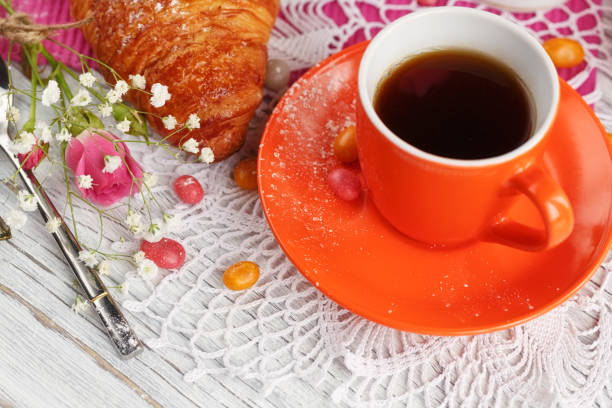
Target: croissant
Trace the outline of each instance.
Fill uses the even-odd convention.
[[[212,149],[216,160],[221,160],[239,149],[243,143],[250,119],[262,99],[262,88],[265,77],[267,54],[266,44],[278,10],[278,0],[71,0],[71,13],[76,20],[93,15],[93,21],[82,28],[85,37],[97,58],[111,67],[124,79],[136,74],[144,75],[148,84],[159,83],[167,85],[171,100],[159,109],[151,105],[149,95],[131,90],[126,97],[136,108],[162,116],[172,115],[181,123],[185,123],[190,114],[195,113],[200,119],[200,128],[175,134],[167,139],[176,146],[192,137],[198,141],[200,148],[208,146]],[[170,134],[159,118],[149,114],[149,124],[164,137]],[[109,71],[101,69],[108,82],[114,82]]]

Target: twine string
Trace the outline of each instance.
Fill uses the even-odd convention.
[[[20,12],[16,12],[3,19],[0,19],[0,37],[4,37],[11,41],[28,45],[39,43],[61,30],[72,28],[80,27],[89,23],[93,20],[92,16],[86,17],[85,19],[69,23],[46,25],[37,24],[33,22],[28,14]]]

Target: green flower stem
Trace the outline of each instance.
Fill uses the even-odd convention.
[[[32,100],[33,96],[31,93],[24,90],[19,89],[15,88],[12,88],[9,92],[9,94],[20,94],[25,96]],[[35,96],[34,97],[37,101],[41,100]]]
[[[39,74],[38,67],[38,55],[42,47],[41,44],[29,45],[21,44],[22,52],[30,67],[31,76],[36,79],[38,84],[45,86]]]
[[[6,64],[8,69],[7,68],[9,86],[9,90],[15,90],[13,83],[12,76],[12,72],[10,68],[11,64],[11,56],[13,51],[13,47],[14,43],[11,41],[9,45]]]
[[[93,204],[89,201],[81,196],[80,194],[75,192],[71,190],[70,194],[90,207],[95,210],[98,214],[102,214],[115,221],[120,223],[123,221],[119,219],[118,218],[111,215],[107,212],[98,208]]]
[[[132,256],[130,255],[112,253],[108,253],[100,251],[96,250],[92,251],[103,256],[106,258],[120,261],[129,262],[131,263]]]
[[[74,79],[77,81],[79,80],[79,77],[77,73],[76,73],[70,68],[63,63],[59,61],[55,60],[51,55],[48,56],[51,58],[53,58],[58,65],[59,68],[64,72],[68,74]],[[99,100],[102,102],[104,102],[106,98],[92,88],[87,88],[87,90]]]
[[[28,50],[24,45],[23,50],[26,55],[31,68],[31,88],[30,113],[28,121],[33,127],[35,122],[36,117],[36,113],[37,101],[36,103],[37,87],[38,83],[40,80],[37,70],[38,67],[32,62],[37,61],[38,57],[38,53],[34,51]]]
[[[81,59],[88,59],[94,61],[105,68],[109,70],[113,76],[116,81],[117,78],[122,79],[116,72],[113,68],[106,64],[96,58],[83,54],[79,52],[73,48],[56,40],[50,38],[49,41],[54,43],[61,47],[66,49],[72,53],[76,55]]]
[[[147,184],[143,182],[142,184],[146,189],[149,194],[150,199],[152,199],[155,204],[156,204],[160,211],[164,212],[164,208],[158,201],[153,194],[150,188]]]
[[[57,81],[59,86],[62,90],[62,94],[67,98],[69,103],[73,96],[62,72],[60,64],[43,46],[41,52],[43,56],[51,66],[53,71],[51,77]]]
[[[2,0],[0,0],[0,6],[2,6],[10,15],[14,14],[14,9],[13,9],[10,1]]]
[[[101,246],[102,246],[104,237],[103,233],[104,229],[104,225],[103,212],[99,212],[98,214],[99,220],[99,225],[100,227],[98,244],[96,250],[96,251],[100,250]]]

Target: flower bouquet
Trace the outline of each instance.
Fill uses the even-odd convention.
[[[3,136],[3,145],[18,157],[21,168],[33,171],[44,165],[45,176],[60,177],[65,181],[65,199],[64,214],[70,214],[72,232],[82,249],[78,257],[86,266],[97,269],[100,276],[109,274],[113,260],[133,262],[142,278],[150,278],[158,274],[158,267],[173,269],[180,267],[185,257],[184,248],[177,242],[164,237],[179,225],[178,217],[166,211],[152,191],[158,179],[131,156],[129,144],[138,143],[161,148],[178,161],[213,163],[214,153],[209,147],[200,148],[190,133],[201,126],[198,114],[191,113],[183,124],[172,115],[162,116],[139,110],[123,101],[128,92],[143,93],[154,108],[162,107],[172,99],[167,86],[160,83],[148,84],[144,75],[131,75],[124,79],[111,67],[98,59],[81,53],[52,38],[47,39],[73,54],[80,60],[80,70],[76,71],[57,59],[42,45],[42,41],[58,29],[78,26],[88,21],[53,26],[36,26],[25,15],[15,11],[8,0],[0,0],[0,6],[9,14],[3,23],[5,37],[11,39],[8,64],[14,48],[19,48],[22,59],[22,70],[30,79],[30,89],[21,89],[15,85],[9,68],[8,74],[9,87],[2,97],[29,99],[29,111],[20,111],[14,104],[7,107],[7,118],[13,137]],[[26,213],[37,210],[36,197],[17,185],[18,170],[3,181],[17,193],[18,205],[3,215],[7,226],[15,230],[23,228],[27,221]],[[141,250],[134,254],[107,252],[102,246],[105,222],[110,220],[123,224],[134,240],[142,240]],[[99,223],[97,243],[81,238],[75,215],[77,201],[97,214]],[[168,133],[165,137],[151,140],[144,115],[158,117]],[[180,198],[202,188],[192,177],[188,182],[174,183]],[[61,218],[52,217],[45,223],[49,233],[56,233],[62,224]],[[115,81],[110,85],[94,70],[94,66],[107,70]],[[88,304],[77,294],[73,308],[81,312]],[[178,147],[171,145],[168,139],[180,134],[181,142]],[[127,291],[127,282],[110,288]],[[45,121],[40,116],[53,119]]]

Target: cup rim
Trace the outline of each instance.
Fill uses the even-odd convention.
[[[371,123],[390,141],[396,146],[406,152],[423,160],[453,167],[468,168],[480,167],[497,165],[508,162],[535,148],[544,138],[551,126],[555,118],[560,98],[560,89],[557,71],[545,50],[536,38],[532,36],[522,27],[504,18],[492,13],[466,7],[440,7],[431,9],[415,11],[394,21],[381,30],[368,45],[359,64],[358,81],[358,90],[360,102]],[[366,79],[369,72],[369,65],[378,47],[398,26],[419,18],[427,17],[433,14],[459,14],[477,16],[481,18],[488,19],[497,24],[502,25],[528,42],[542,58],[552,86],[553,102],[550,108],[545,114],[541,124],[527,141],[514,149],[501,155],[480,159],[459,159],[445,157],[426,152],[408,143],[392,132],[382,121],[375,111],[367,92]]]

